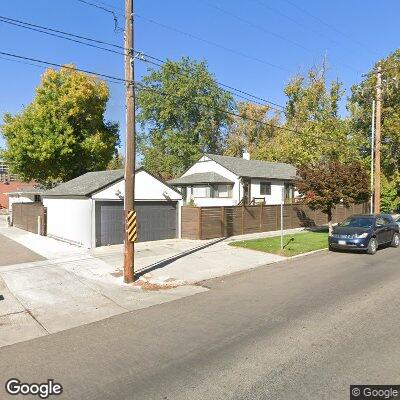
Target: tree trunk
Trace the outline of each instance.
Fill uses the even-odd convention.
[[[327,213],[328,219],[328,225],[329,231],[329,235],[331,235],[333,230],[332,219],[332,209],[330,208]]]

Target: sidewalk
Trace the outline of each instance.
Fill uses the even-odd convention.
[[[0,292],[5,298],[0,304],[0,346],[6,345],[100,320],[115,315],[178,299],[207,291],[204,287],[196,285],[197,282],[272,263],[284,259],[283,257],[229,246],[228,243],[234,239],[201,241],[175,239],[155,242],[138,243],[135,247],[136,272],[140,275],[140,283],[150,284],[152,291],[144,290],[142,285],[124,284],[122,274],[123,246],[111,246],[90,251],[45,237],[38,236],[15,228],[0,227],[0,233],[32,250],[47,260],[0,267]]]

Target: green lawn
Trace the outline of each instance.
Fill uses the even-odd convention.
[[[292,256],[303,253],[328,247],[328,232],[306,232],[304,233],[299,233],[288,235],[284,235],[283,241],[284,247],[283,252],[281,252],[280,245],[280,236],[269,237],[243,241],[234,242],[230,243],[231,246],[240,247],[286,256]]]

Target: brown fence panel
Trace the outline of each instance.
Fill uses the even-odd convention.
[[[253,206],[200,207],[182,207],[182,238],[195,239],[208,239],[220,237],[279,230],[281,222],[281,209],[280,205],[255,205]],[[327,224],[327,215],[319,211],[312,210],[307,206],[303,204],[283,205],[283,228],[288,229],[304,227],[321,226]],[[360,204],[358,205],[353,205],[348,208],[341,205],[337,206],[333,212],[333,222],[341,222],[350,215],[355,214],[368,212],[368,204]]]
[[[199,214],[202,210],[199,208],[186,206],[181,208],[181,234],[182,238],[193,239],[200,239],[199,232]]]
[[[12,221],[14,226],[21,229],[34,233],[42,235],[46,235],[47,229],[47,215],[45,207],[40,203],[14,203],[12,206]],[[40,233],[38,231],[40,227]],[[39,217],[40,219],[40,225],[39,222]]]

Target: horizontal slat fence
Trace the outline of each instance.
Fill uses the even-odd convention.
[[[45,236],[47,229],[47,221],[46,208],[40,203],[14,203],[12,206],[12,220],[13,226],[27,231]],[[40,223],[38,222],[40,217]],[[40,232],[37,231],[40,229]]]
[[[240,206],[212,207],[192,207],[188,206],[182,207],[182,238],[191,239],[207,239],[253,233],[280,230],[280,226],[281,216],[280,205],[262,205]],[[313,211],[308,206],[301,204],[283,205],[283,228],[288,229],[304,227],[327,225],[327,215],[319,211]],[[357,204],[348,208],[338,205],[333,212],[333,222],[340,222],[352,214],[364,213],[368,212],[368,204]]]

